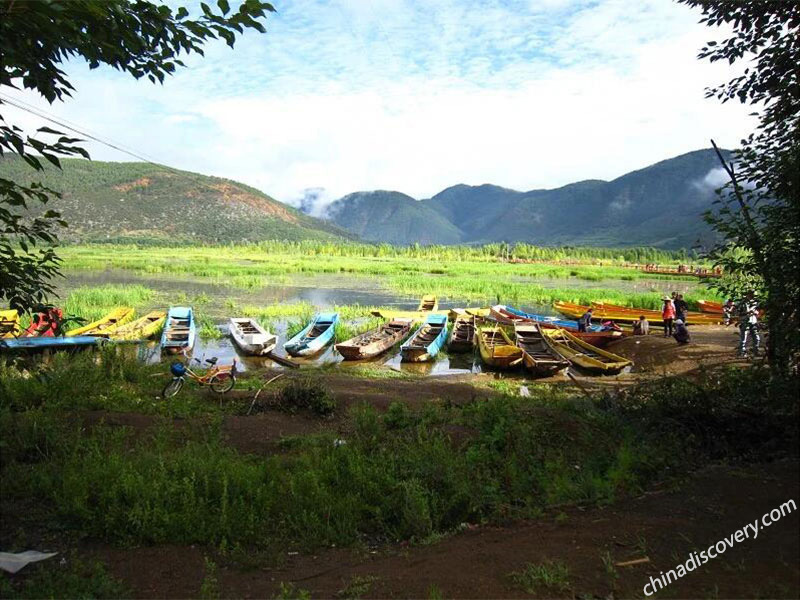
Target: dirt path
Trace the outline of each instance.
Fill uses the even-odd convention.
[[[703,550],[790,499],[800,502],[797,461],[743,468],[717,467],[699,472],[678,489],[655,490],[607,508],[572,508],[548,514],[539,520],[506,527],[479,527],[459,533],[430,546],[414,547],[398,545],[372,553],[330,549],[315,555],[286,554],[283,568],[259,567],[257,557],[248,569],[216,557],[221,597],[273,598],[282,582],[310,591],[314,598],[346,597],[359,589],[361,597],[427,598],[435,588],[445,597],[470,598],[531,597],[507,575],[528,565],[553,560],[563,562],[570,571],[564,589],[541,587],[532,594],[539,597],[642,597],[644,583],[687,560],[690,552]],[[800,510],[761,531],[758,538],[745,540],[660,592],[659,597],[722,597],[726,598],[797,597],[800,592]],[[204,577],[204,551],[196,547],[161,546],[135,549],[96,548],[92,551],[109,564],[113,573],[131,585],[137,598],[197,597]],[[616,567],[615,563],[648,556],[650,562],[630,567]]]

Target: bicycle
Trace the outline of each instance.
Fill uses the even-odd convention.
[[[236,360],[230,365],[216,367],[217,357],[205,360],[210,366],[208,373],[200,375],[192,371],[189,366],[177,361],[173,362],[170,367],[173,378],[167,383],[162,392],[162,398],[170,398],[178,394],[184,385],[187,376],[196,381],[202,386],[209,386],[213,392],[221,395],[230,391],[236,383]],[[200,358],[193,359],[202,365]]]

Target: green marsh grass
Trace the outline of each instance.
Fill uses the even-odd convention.
[[[658,299],[675,281],[696,282],[691,276],[661,276],[622,266],[627,259],[652,256],[657,258],[636,261],[668,263],[667,256],[651,249],[629,249],[622,251],[603,249],[527,249],[542,262],[528,263],[509,263],[498,260],[497,248],[435,247],[393,249],[381,246],[316,243],[294,243],[280,244],[266,242],[247,246],[183,247],[177,248],[97,245],[64,247],[61,251],[66,269],[124,269],[141,274],[159,273],[169,277],[187,277],[248,290],[271,285],[288,285],[296,277],[311,275],[338,275],[374,279],[385,289],[408,296],[417,296],[432,292],[444,298],[485,301],[497,298],[504,302],[531,303],[551,303],[557,299],[587,304],[592,301],[606,301],[645,308],[658,308]],[[649,283],[650,291],[630,291],[614,290],[610,283],[620,281]],[[692,307],[699,298],[719,298],[712,293],[700,291],[686,296]],[[570,286],[570,280],[598,282],[598,289]],[[543,285],[542,280],[563,280],[563,285]]]

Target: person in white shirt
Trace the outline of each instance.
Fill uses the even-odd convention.
[[[748,338],[751,338],[753,355],[758,355],[760,344],[760,337],[758,331],[758,305],[752,292],[748,292],[743,300],[737,304],[739,311],[739,322],[740,336],[738,350],[738,355],[742,357],[746,356],[746,347]]]

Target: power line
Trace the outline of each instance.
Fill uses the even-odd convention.
[[[27,112],[94,141],[153,165],[160,166],[164,166],[137,153],[122,147],[115,143],[100,138],[85,131],[71,125],[64,121],[49,115],[40,109],[34,107],[26,102],[12,98],[3,93],[0,93],[0,101],[9,105],[13,106],[22,111]]]

